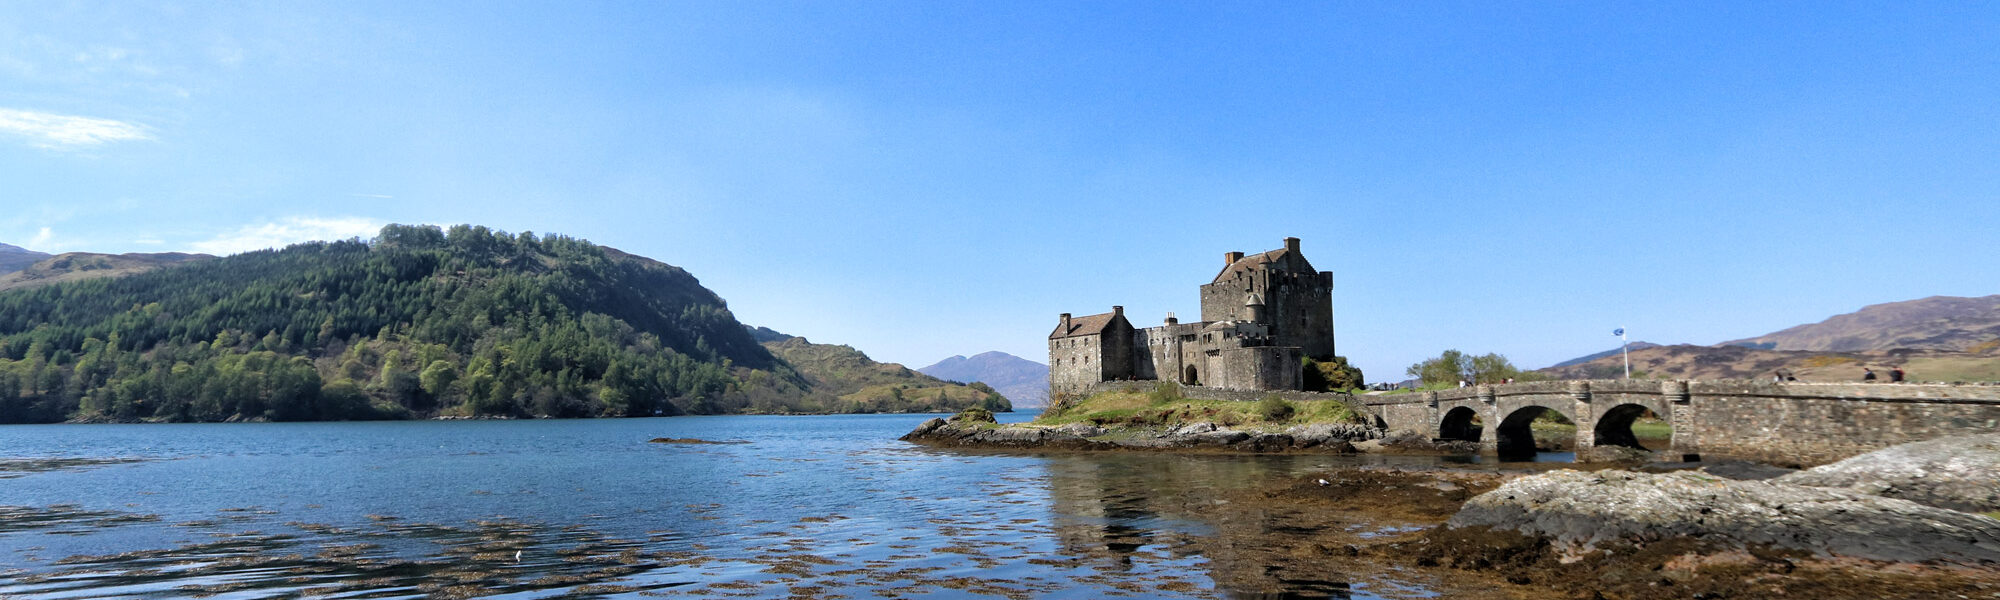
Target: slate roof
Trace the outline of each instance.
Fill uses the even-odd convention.
[[[1067,331],[1060,322],[1048,338],[1051,339],[1100,334],[1114,321],[1116,313],[1103,313],[1099,314],[1071,318]]]
[[[1291,252],[1287,249],[1282,248],[1261,253],[1246,256],[1228,265],[1210,282],[1215,283],[1234,278],[1240,273],[1246,273],[1253,270],[1262,269],[1265,265],[1282,260]]]

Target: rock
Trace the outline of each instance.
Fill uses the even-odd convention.
[[[1174,427],[1162,435],[1165,437],[1182,437],[1199,435],[1216,431],[1218,427],[1215,423],[1209,422],[1196,422]]]
[[[941,418],[932,418],[925,421],[909,433],[898,439],[909,441],[925,438],[946,425],[946,421]]]
[[[1382,431],[1365,425],[1342,423],[1323,423],[1290,427],[1285,433],[1299,440],[1302,447],[1309,447],[1332,441],[1356,442],[1376,439],[1382,437]]]
[[[1904,444],[1852,457],[1845,460],[1778,478],[1780,482],[1808,486],[1844,488],[1890,498],[1899,498],[1933,506],[1976,512],[2000,510],[2000,433],[1945,438]]]
[[[1654,453],[1643,449],[1612,445],[1594,446],[1582,452],[1576,453],[1575,462],[1612,463],[1620,463],[1637,464],[1651,461],[1654,457]]]
[[[1085,438],[1102,435],[1108,431],[1104,428],[1095,426],[1084,423],[1074,423],[1056,427],[1052,429],[1053,432],[1063,435]]]
[[[1719,461],[1712,463],[1707,463],[1700,466],[1699,470],[1705,473],[1729,479],[1744,480],[1767,480],[1798,472],[1798,470],[1746,461]]]
[[[1735,481],[1687,471],[1656,475],[1612,470],[1593,473],[1561,470],[1517,479],[1470,500],[1446,525],[1452,528],[1485,527],[1544,538],[1561,551],[1573,555],[1625,545],[1639,545],[1676,538],[1697,540],[1716,550],[1745,550],[1760,546],[1863,559],[1910,562],[1939,561],[1973,565],[2000,564],[2000,520],[1844,489],[1800,486],[1770,481]]]
[[[1192,436],[1195,443],[1202,445],[1210,445],[1223,446],[1235,444],[1250,438],[1250,434],[1245,432],[1225,429],[1221,429]]]

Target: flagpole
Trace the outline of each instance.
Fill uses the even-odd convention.
[[[1629,355],[1629,343],[1627,335],[1624,328],[1620,327],[1619,332],[1621,339],[1621,353],[1624,358],[1624,363],[1625,379],[1629,380],[1631,377],[1631,373]]]

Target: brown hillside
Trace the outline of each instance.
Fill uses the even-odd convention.
[[[1867,306],[1856,312],[1834,316],[1818,323],[1802,325],[1757,337],[1724,343],[1728,345],[1773,344],[1772,349],[1834,352],[1872,351],[1905,348],[1960,350],[2000,337],[2000,294],[1976,298],[1940,296]]]
[[[1801,381],[1860,381],[1864,368],[1873,368],[1883,382],[1887,382],[1889,369],[1899,366],[1906,370],[1911,381],[2000,381],[2000,339],[1990,339],[1967,350],[1906,349],[1836,352],[1793,350],[1767,350],[1733,346],[1670,345],[1631,351],[1633,376],[1660,379],[1769,379],[1777,369],[1787,369]],[[1539,372],[1566,379],[1617,378],[1624,374],[1621,359],[1615,355],[1576,365],[1546,368]]]
[[[131,253],[118,255],[81,252],[70,252],[45,259],[19,271],[0,275],[0,291],[29,288],[69,281],[129,275],[195,260],[204,260],[215,258],[205,254],[169,253]]]
[[[791,365],[811,383],[814,396],[832,407],[851,412],[951,412],[967,406],[980,406],[989,395],[993,397],[992,406],[999,410],[1007,410],[1007,401],[989,388],[978,389],[965,384],[941,380],[898,364],[877,362],[858,350],[846,345],[815,344],[802,337],[788,336],[765,330],[782,338],[763,342],[763,346]]]
[[[4,243],[0,243],[0,274],[10,273],[24,269],[33,264],[49,258],[49,254],[34,251]]]

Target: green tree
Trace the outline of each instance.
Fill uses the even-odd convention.
[[[1366,386],[1360,369],[1348,363],[1346,357],[1336,356],[1325,362],[1314,361],[1310,358],[1302,358],[1302,371],[1305,389],[1309,391],[1333,391],[1357,389]]]
[[[1472,357],[1455,349],[1448,349],[1439,356],[1416,363],[1406,369],[1406,374],[1417,379],[1425,386],[1454,384],[1460,381],[1470,381],[1473,367]]]

